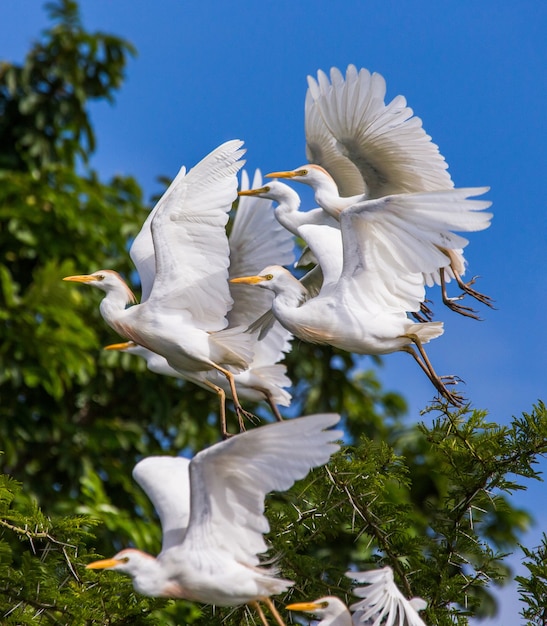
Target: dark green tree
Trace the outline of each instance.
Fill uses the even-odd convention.
[[[118,37],[84,30],[75,1],[60,0],[46,5],[52,24],[32,47],[21,67],[4,61],[0,66],[0,434],[0,619],[5,624],[45,623],[58,624],[254,624],[256,617],[243,608],[222,610],[135,595],[129,580],[116,574],[85,572],[84,565],[129,543],[156,554],[161,536],[150,502],[131,480],[131,468],[141,456],[199,449],[217,440],[217,397],[196,387],[149,373],[143,362],[128,355],[102,352],[102,346],[118,339],[97,312],[100,295],[62,283],[62,276],[105,268],[117,269],[131,282],[134,278],[126,250],[128,240],[137,233],[148,212],[138,185],[131,177],[101,181],[89,162],[96,142],[87,106],[91,99],[112,101],[134,48]],[[294,384],[294,413],[337,411],[343,415],[347,446],[326,468],[318,469],[287,494],[274,494],[268,501],[273,556],[279,556],[282,574],[297,581],[287,601],[333,594],[348,595],[352,584],[342,574],[351,566],[392,565],[403,592],[428,599],[427,623],[466,624],[468,616],[493,612],[493,603],[485,584],[507,579],[506,554],[515,548],[531,517],[511,504],[509,495],[537,476],[533,465],[547,449],[547,415],[542,403],[504,429],[488,421],[484,411],[448,411],[442,403],[432,409],[421,426],[404,426],[405,403],[399,394],[383,391],[374,373],[347,353],[300,343],[286,361]],[[522,586],[530,607],[540,606],[541,582]],[[245,407],[264,417],[269,413],[262,407]],[[525,617],[540,625],[539,610]]]

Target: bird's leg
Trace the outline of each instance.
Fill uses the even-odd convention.
[[[441,291],[443,303],[452,310],[458,313],[476,320],[480,320],[476,311],[472,308],[456,303],[456,300],[463,298],[465,294],[461,294],[460,296],[452,298],[448,296],[446,288],[445,270],[441,267],[440,272]],[[471,293],[465,289],[464,284],[457,272],[453,269],[454,275],[458,284],[466,293]]]
[[[248,604],[255,609],[259,616],[264,626],[269,626],[268,621],[267,621],[264,613],[260,605],[257,601],[253,601]]]
[[[225,375],[229,383],[236,412],[240,428],[240,432],[246,431],[244,420],[244,416],[251,420],[254,416],[252,414],[244,410],[238,399],[235,383],[234,377],[232,373],[228,370],[216,364],[213,364],[213,367]]]
[[[454,271],[455,278],[458,285],[465,293],[469,295],[491,308],[495,308],[493,305],[493,300],[492,298],[473,289],[470,287],[476,282],[477,276],[473,277],[469,282],[465,283],[458,272]]]
[[[225,393],[223,389],[214,384],[207,380],[204,380],[205,384],[212,389],[218,394],[220,401],[220,413],[219,417],[220,421],[221,433],[224,440],[228,438],[232,435],[227,431],[226,414],[226,406]]]
[[[447,389],[446,384],[455,384],[459,379],[454,376],[445,376],[441,377],[436,374],[419,338],[415,334],[404,335],[412,340],[416,346],[422,358],[416,352],[411,346],[403,346],[401,350],[411,354],[421,368],[441,395],[447,399],[452,404],[457,407],[461,407],[463,402],[461,394],[451,392]],[[444,379],[447,381],[445,385]]]
[[[266,399],[268,403],[271,408],[274,415],[277,421],[284,421],[276,405],[273,400],[272,394],[270,392],[266,390],[262,390],[266,397]]]
[[[279,613],[275,607],[272,601],[269,597],[266,597],[262,599],[263,601],[268,607],[274,618],[279,625],[280,626],[286,626],[285,622],[284,621]]]

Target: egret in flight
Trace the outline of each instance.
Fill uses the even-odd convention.
[[[239,202],[229,237],[230,261],[229,276],[234,277],[246,272],[258,272],[268,263],[291,264],[294,259],[294,246],[291,234],[279,224],[271,210],[272,202],[258,197],[242,197]],[[279,362],[290,349],[291,334],[278,321],[270,325],[263,338],[258,342],[258,332],[252,335],[253,357],[247,369],[233,375],[240,399],[255,402],[267,401],[277,419],[282,420],[277,405],[290,406],[291,394],[283,388],[292,386],[286,374],[286,367]],[[107,345],[106,350],[119,350],[145,358],[149,370],[155,373],[187,380],[207,389],[216,391],[223,399],[225,395],[232,397],[230,387],[226,378],[216,370],[200,371],[191,370],[187,371],[173,369],[164,357],[132,342]],[[258,318],[271,309],[273,294],[263,291],[251,294],[248,289],[230,283],[230,292],[234,303],[227,316],[230,327],[239,327],[242,333]],[[242,170],[241,190],[249,190],[250,182],[246,172]],[[252,183],[253,187],[262,185],[261,171],[256,170]],[[221,430],[224,437],[228,436],[224,414],[220,413]]]
[[[87,564],[89,569],[110,569],[131,575],[135,591],[148,596],[178,598],[219,606],[254,605],[263,614],[258,602],[263,600],[274,614],[280,626],[284,624],[269,597],[286,591],[294,582],[279,577],[276,566],[264,567],[257,556],[269,549],[262,535],[269,531],[269,525],[264,513],[264,502],[267,492],[288,490],[295,481],[306,476],[310,469],[325,464],[339,446],[334,442],[343,435],[341,431],[327,430],[340,420],[336,414],[319,414],[274,423],[242,433],[199,452],[191,461],[181,457],[151,457],[143,459],[134,468],[133,475],[152,501],[160,519],[163,535],[161,553],[155,557],[135,549],[124,549],[112,558]]]
[[[385,104],[386,84],[382,75],[349,65],[345,76],[336,68],[331,68],[330,79],[320,70],[316,80],[309,76],[305,107],[306,155],[310,163],[290,171],[272,172],[267,177],[287,178],[310,185],[314,189],[316,203],[335,218],[341,210],[358,202],[390,195],[452,189],[454,185],[447,171],[447,163],[423,128],[421,119],[413,115],[403,96],[397,96],[390,103]],[[466,263],[462,249],[440,248],[448,257],[448,262],[423,276],[427,285],[440,284],[444,303],[453,310],[464,315],[478,319],[475,311],[456,302],[462,297],[448,298],[445,283],[454,278],[463,292],[492,307],[492,299],[471,288],[475,278],[465,284],[461,276],[465,271]],[[490,222],[484,221],[483,228],[488,226]]]
[[[281,266],[269,266],[257,275],[235,278],[232,282],[256,285],[274,291],[273,314],[293,335],[311,343],[331,345],[352,353],[382,355],[401,350],[410,353],[440,393],[457,407],[462,403],[457,393],[452,393],[433,369],[423,345],[443,332],[442,322],[413,323],[407,316],[407,312],[418,311],[426,294],[422,275],[449,264],[448,257],[440,248],[456,249],[464,245],[465,239],[451,231],[480,228],[489,215],[481,212],[491,203],[468,198],[484,192],[483,188],[473,189],[455,189],[433,192],[398,194],[357,203],[339,213],[343,251],[343,266],[339,273],[339,261],[315,234],[323,225],[309,224],[299,227],[326,276],[339,274],[337,280],[325,280],[318,295],[312,298],[305,286]]]
[[[360,572],[347,572],[346,576],[360,583],[366,583],[367,586],[354,588],[353,594],[363,599],[348,608],[339,598],[331,596],[323,597],[311,602],[296,603],[288,605],[286,609],[293,611],[300,611],[310,613],[320,620],[317,626],[403,626],[426,626],[417,612],[426,608],[427,603],[420,598],[406,599],[397,587],[394,581],[392,568],[388,567],[382,569]]]
[[[233,373],[246,370],[252,359],[252,338],[242,329],[228,325],[227,315],[233,304],[228,282],[229,246],[225,228],[232,205],[237,196],[237,173],[244,163],[241,140],[232,140],[218,147],[188,172],[183,167],[149,215],[130,249],[130,255],[140,276],[142,291],[141,303],[127,308],[136,298],[118,273],[111,270],[99,270],[87,275],[68,276],[64,280],[80,282],[98,288],[106,293],[100,305],[100,312],[107,323],[122,336],[166,358],[169,365],[178,371],[197,371],[217,370],[228,380],[241,427],[243,411],[238,399]],[[225,407],[221,401],[221,414]]]

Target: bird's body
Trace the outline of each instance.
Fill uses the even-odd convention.
[[[88,275],[68,277],[64,279],[86,283],[106,292],[100,306],[100,312],[107,323],[122,336],[164,357],[174,370],[201,372],[214,369],[227,378],[240,420],[242,412],[232,374],[246,370],[253,357],[252,338],[244,329],[229,323],[228,317],[233,301],[229,287],[229,246],[225,228],[232,203],[237,196],[237,173],[242,166],[242,142],[235,140],[222,144],[188,172],[183,167],[148,217],[131,247],[130,254],[141,277],[142,299],[140,304],[125,308],[135,298],[121,277],[111,270],[101,270]],[[224,415],[223,397],[221,393],[221,422]]]
[[[453,189],[454,184],[447,170],[447,165],[437,146],[425,132],[421,121],[406,104],[404,97],[398,96],[389,103],[385,103],[386,84],[383,78],[362,68],[359,72],[350,64],[344,77],[337,68],[332,68],[330,79],[319,70],[317,80],[309,76],[305,108],[306,152],[310,163],[290,171],[274,172],[267,176],[289,178],[309,185],[313,188],[316,201],[325,212],[337,219],[343,210],[362,202],[393,195]],[[491,307],[491,299],[470,288],[474,280],[466,284],[461,278],[466,266],[462,248],[442,248],[447,258],[439,267],[423,274],[424,283],[429,287],[436,283],[442,286],[443,302],[453,310],[470,317],[478,318],[473,310],[458,303],[460,297],[449,298],[446,292],[446,282],[455,279],[462,290]],[[485,220],[481,228],[488,228],[489,220]]]
[[[412,626],[426,626],[417,612],[426,608],[426,602],[420,598],[406,599],[399,590],[394,581],[393,572],[389,566],[381,569],[364,572],[346,572],[348,577],[362,583],[367,583],[367,586],[354,588],[353,593],[364,599],[348,607],[338,598],[333,596],[322,597],[312,602],[295,603],[287,606],[287,610],[307,612],[311,613],[320,620],[317,626],[363,626],[371,624],[375,626],[395,626],[399,625]]]
[[[227,315],[229,324],[227,329],[236,328],[237,335],[244,334],[245,341],[250,339],[253,356],[247,367],[233,376],[240,399],[256,402],[265,401],[269,403],[276,417],[281,418],[275,405],[290,406],[291,395],[284,389],[292,384],[286,374],[286,367],[279,362],[290,348],[291,333],[277,322],[270,327],[262,340],[258,341],[257,333],[248,335],[245,331],[249,325],[271,308],[273,296],[263,291],[249,299],[247,290],[235,285],[230,285],[233,306]],[[294,259],[293,244],[291,234],[278,223],[271,211],[271,202],[259,197],[241,197],[229,237],[230,257],[229,276],[235,276],[242,272],[260,271],[266,261],[290,265]],[[209,390],[221,389],[228,397],[232,398],[232,392],[225,375],[213,369],[203,370],[180,367],[174,369],[166,358],[134,342],[110,345],[108,349],[122,350],[145,358],[149,370],[158,374],[184,379]],[[261,174],[257,169],[252,182],[253,187],[262,184]],[[249,178],[244,170],[241,186],[244,191],[249,188]]]
[[[88,564],[91,569],[111,568],[132,575],[136,591],[151,596],[181,598],[222,606],[231,606],[263,600],[286,590],[293,582],[277,576],[277,568],[261,566],[258,555],[268,549],[263,536],[270,528],[264,513],[264,499],[267,492],[287,490],[296,480],[304,477],[311,468],[324,464],[338,447],[333,442],[342,435],[340,431],[326,430],[338,422],[339,416],[331,414],[309,416],[272,424],[240,434],[200,452],[191,461],[178,457],[149,457],[138,463],[133,472],[134,477],[150,498],[160,518],[163,536],[161,553],[155,557],[134,549],[121,550],[114,558]]]
[[[299,231],[310,247],[326,277],[318,295],[314,297],[284,268],[268,266],[257,276],[243,277],[235,281],[259,285],[276,293],[272,308],[275,317],[297,337],[315,343],[325,343],[358,354],[385,354],[398,350],[410,352],[439,391],[453,403],[458,404],[456,396],[448,391],[431,366],[422,345],[442,333],[442,322],[413,323],[405,313],[418,310],[425,297],[423,274],[450,262],[438,246],[453,249],[459,247],[465,240],[451,231],[479,228],[489,215],[480,212],[490,203],[467,198],[485,191],[481,188],[395,195],[358,203],[341,211],[339,215],[343,255],[342,271],[338,254],[332,254],[328,240],[322,234],[324,227],[311,224],[299,226]],[[412,343],[418,348],[419,357],[412,347]]]

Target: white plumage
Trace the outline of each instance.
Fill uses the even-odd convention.
[[[275,567],[269,568],[262,567],[258,556],[268,548],[263,536],[270,529],[264,513],[264,500],[267,492],[288,490],[295,481],[304,477],[311,468],[323,465],[338,448],[334,441],[342,436],[341,431],[327,430],[339,421],[339,415],[319,414],[267,425],[232,437],[200,452],[191,460],[168,457],[149,457],[138,463],[134,470],[134,477],[147,493],[156,508],[162,525],[163,539],[161,554],[154,557],[134,549],[121,550],[114,558],[88,564],[89,569],[109,568],[129,574],[137,591],[149,596],[176,597],[223,606],[229,606],[268,600],[269,596],[282,592],[292,585],[292,581],[279,578]]]
[[[367,587],[354,587],[353,594],[364,599],[353,604],[348,608],[339,598],[331,596],[320,598],[312,602],[295,603],[287,606],[287,610],[308,612],[320,619],[318,626],[426,626],[417,612],[426,608],[426,602],[420,598],[406,599],[399,590],[394,582],[393,571],[389,566],[384,568],[365,572],[347,572],[346,576],[360,583],[366,583]]]

